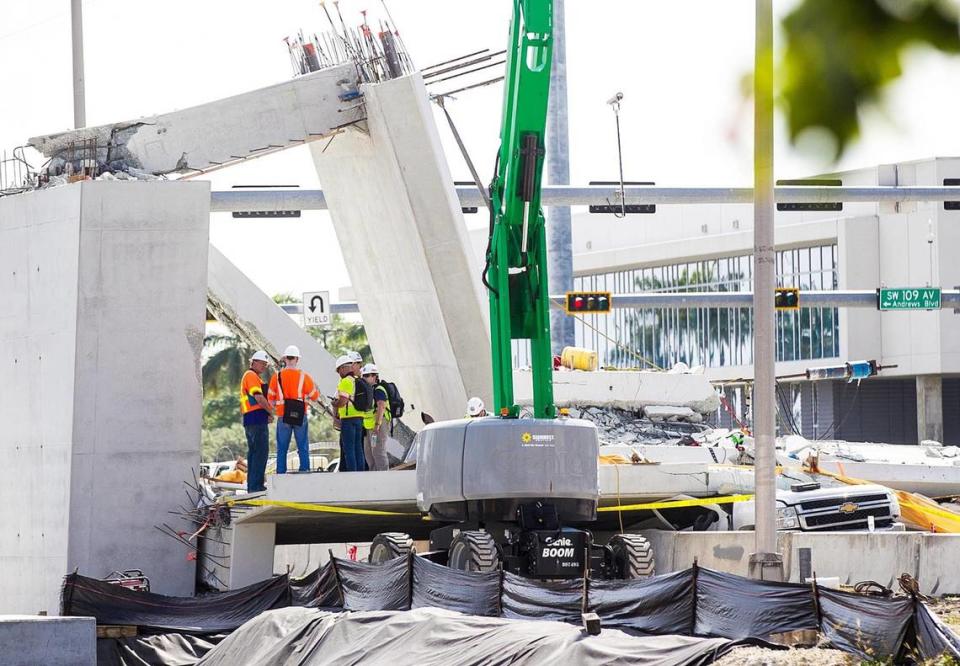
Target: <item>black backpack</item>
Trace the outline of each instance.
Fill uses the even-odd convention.
[[[355,409],[362,412],[366,412],[371,410],[375,407],[374,387],[362,378],[355,378],[355,387],[354,396],[352,402]]]
[[[377,385],[383,388],[387,395],[387,400],[390,412],[392,418],[400,418],[403,416],[405,405],[404,401],[395,383],[391,382],[382,381]]]

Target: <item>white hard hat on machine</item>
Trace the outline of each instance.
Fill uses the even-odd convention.
[[[476,417],[482,414],[485,410],[485,405],[482,399],[478,397],[472,397],[468,400],[467,407],[467,412],[470,417]]]

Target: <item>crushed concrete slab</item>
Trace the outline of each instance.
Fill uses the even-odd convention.
[[[288,81],[185,109],[138,119],[30,138],[27,143],[51,159],[46,172],[53,176],[64,174],[68,162],[78,173],[82,161],[96,157],[96,172],[129,172],[136,170],[155,175],[204,171],[332,135],[342,127],[355,124],[364,118],[362,103],[345,99],[343,85],[350,85],[355,91],[357,74],[353,63],[331,67]]]

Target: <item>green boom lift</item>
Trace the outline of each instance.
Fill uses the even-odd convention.
[[[555,418],[556,409],[553,403],[551,345],[545,223],[540,201],[553,40],[553,0],[515,0],[506,61],[505,86],[500,148],[494,177],[490,185],[491,223],[483,280],[489,291],[494,401],[497,415],[517,418],[520,409],[514,402],[512,356],[512,339],[530,340],[533,377],[534,413],[535,418]]]

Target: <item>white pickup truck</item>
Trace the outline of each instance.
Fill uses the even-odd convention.
[[[902,531],[904,527],[900,520],[900,508],[895,493],[886,487],[871,484],[863,485],[847,485],[823,475],[812,476],[795,470],[783,470],[777,477],[777,529],[788,531]],[[643,521],[643,529],[671,529],[679,531],[708,531],[753,530],[755,523],[755,501],[749,501],[653,511],[655,518]]]
[[[779,530],[819,531],[904,530],[903,524],[899,522],[900,508],[895,493],[886,487],[871,484],[863,485],[848,485],[818,474],[817,478],[800,472],[784,471],[777,478],[777,525]],[[753,530],[755,520],[755,502],[749,501],[728,505],[732,510],[731,514],[724,511],[729,527],[718,526],[718,529]],[[719,519],[720,526],[725,521]]]

